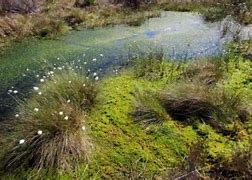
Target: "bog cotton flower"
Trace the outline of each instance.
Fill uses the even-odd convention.
[[[68,101],[67,99],[67,103],[70,103],[71,102],[70,98]]]
[[[59,115],[63,116],[61,115],[65,114],[61,111],[59,113]]]
[[[68,120],[69,118],[70,117],[66,116],[65,115],[64,120]]]
[[[96,78],[95,76],[95,80],[98,81],[99,79],[98,75]]]
[[[33,87],[34,90],[37,91],[40,89],[37,87]]]
[[[16,94],[19,92],[16,90],[14,90],[13,93]]]
[[[16,114],[15,117],[19,117],[19,114]]]
[[[42,92],[38,92],[38,95],[42,95]]]
[[[85,126],[82,126],[81,130],[82,129],[84,132],[86,130]]]
[[[44,79],[40,79],[40,82],[44,82],[45,80]]]
[[[95,59],[94,57],[93,62],[97,61],[96,57]]]
[[[23,140],[22,138],[20,141],[19,139],[19,144],[24,144],[25,142],[24,138]]]
[[[34,111],[37,112],[40,110],[38,108],[34,108]]]
[[[38,130],[37,134],[40,135],[42,135],[43,131],[42,133],[42,130]]]

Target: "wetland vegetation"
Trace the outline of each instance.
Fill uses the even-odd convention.
[[[248,34],[244,35],[243,27],[251,23],[251,1],[244,0],[238,1],[228,0],[218,1],[146,1],[135,0],[129,1],[84,1],[57,0],[28,3],[12,6],[0,3],[2,12],[0,27],[0,36],[5,47],[0,55],[0,117],[0,179],[252,179],[252,44]],[[240,23],[240,28],[230,35],[219,21],[233,16],[231,24]],[[101,26],[122,24],[134,25],[130,27],[122,25],[113,27],[93,28]],[[200,12],[200,15],[184,11]],[[76,30],[66,33],[71,28]],[[11,41],[8,48],[5,44]],[[22,42],[12,42],[18,39]],[[152,17],[148,22],[143,21]]]

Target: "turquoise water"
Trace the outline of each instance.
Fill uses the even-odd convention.
[[[78,31],[73,31],[55,40],[49,40],[27,39],[21,42],[13,44],[0,58],[0,78],[1,82],[0,91],[0,112],[5,110],[6,106],[6,92],[10,89],[17,89],[20,94],[27,92],[26,89],[39,80],[35,75],[42,74],[48,66],[55,67],[61,66],[67,62],[71,62],[77,69],[81,68],[89,69],[90,73],[96,71],[103,72],[109,68],[114,70],[127,59],[130,54],[140,50],[146,53],[156,48],[162,48],[166,56],[172,59],[189,59],[202,56],[216,55],[220,53],[222,45],[226,40],[221,38],[219,23],[205,23],[200,15],[193,13],[183,12],[164,12],[161,17],[148,20],[142,25],[138,27],[131,27],[124,25],[86,30]]]

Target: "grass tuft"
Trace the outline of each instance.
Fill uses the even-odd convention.
[[[37,95],[37,94],[20,106],[20,120],[19,120],[15,131],[19,139],[14,143],[13,147],[5,156],[2,165],[2,170],[7,171],[17,170],[21,168],[43,170],[41,169],[54,170],[68,170],[73,168],[82,161],[87,162],[89,161],[93,146],[87,132],[87,127],[88,113],[95,104],[95,102],[97,91],[93,84],[85,79],[85,76],[74,73],[76,72],[69,71],[55,76],[37,88],[43,94]]]

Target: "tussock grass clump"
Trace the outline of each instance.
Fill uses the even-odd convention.
[[[241,111],[241,109],[245,109],[241,100],[240,96],[228,91],[224,88],[218,87],[209,87],[203,84],[194,82],[181,82],[171,86],[164,90],[160,93],[160,100],[168,113],[173,119],[181,121],[187,123],[191,123],[197,120],[201,120],[211,125],[218,130],[218,129],[222,128],[222,124],[227,123],[231,123],[239,120],[238,116]]]
[[[168,116],[165,110],[161,105],[154,93],[152,92],[140,89],[138,89],[134,94],[136,98],[135,107],[135,111],[132,113],[131,114],[135,120],[137,122],[138,122],[142,123],[144,127],[146,127],[151,124],[162,124],[168,117]]]
[[[161,51],[155,51],[150,53],[146,56],[140,57],[135,58],[132,60],[134,65],[134,73],[137,79],[138,78],[142,78],[150,80],[161,80],[159,79],[173,80],[177,78],[181,72],[181,66],[182,64],[174,62],[172,62],[166,59],[164,55],[164,53],[161,49]]]
[[[79,75],[74,72],[64,72],[64,73],[57,75],[40,86],[34,88],[36,92],[39,91],[39,95],[35,95],[20,107],[20,119],[18,122],[16,130],[17,137],[20,138],[19,143],[15,141],[13,149],[6,153],[5,157],[2,162],[2,169],[5,171],[15,170],[19,168],[31,169],[66,170],[74,168],[81,161],[86,162],[89,160],[93,146],[87,133],[86,126],[89,112],[94,105],[97,93],[97,91],[93,84],[85,79],[85,76]]]
[[[184,73],[183,73],[186,78],[190,81],[200,82],[206,85],[210,85],[215,84],[220,80],[223,79],[224,74],[223,71],[222,67],[218,60],[214,59],[199,59],[201,60],[194,61],[190,63],[189,64],[185,69]]]

